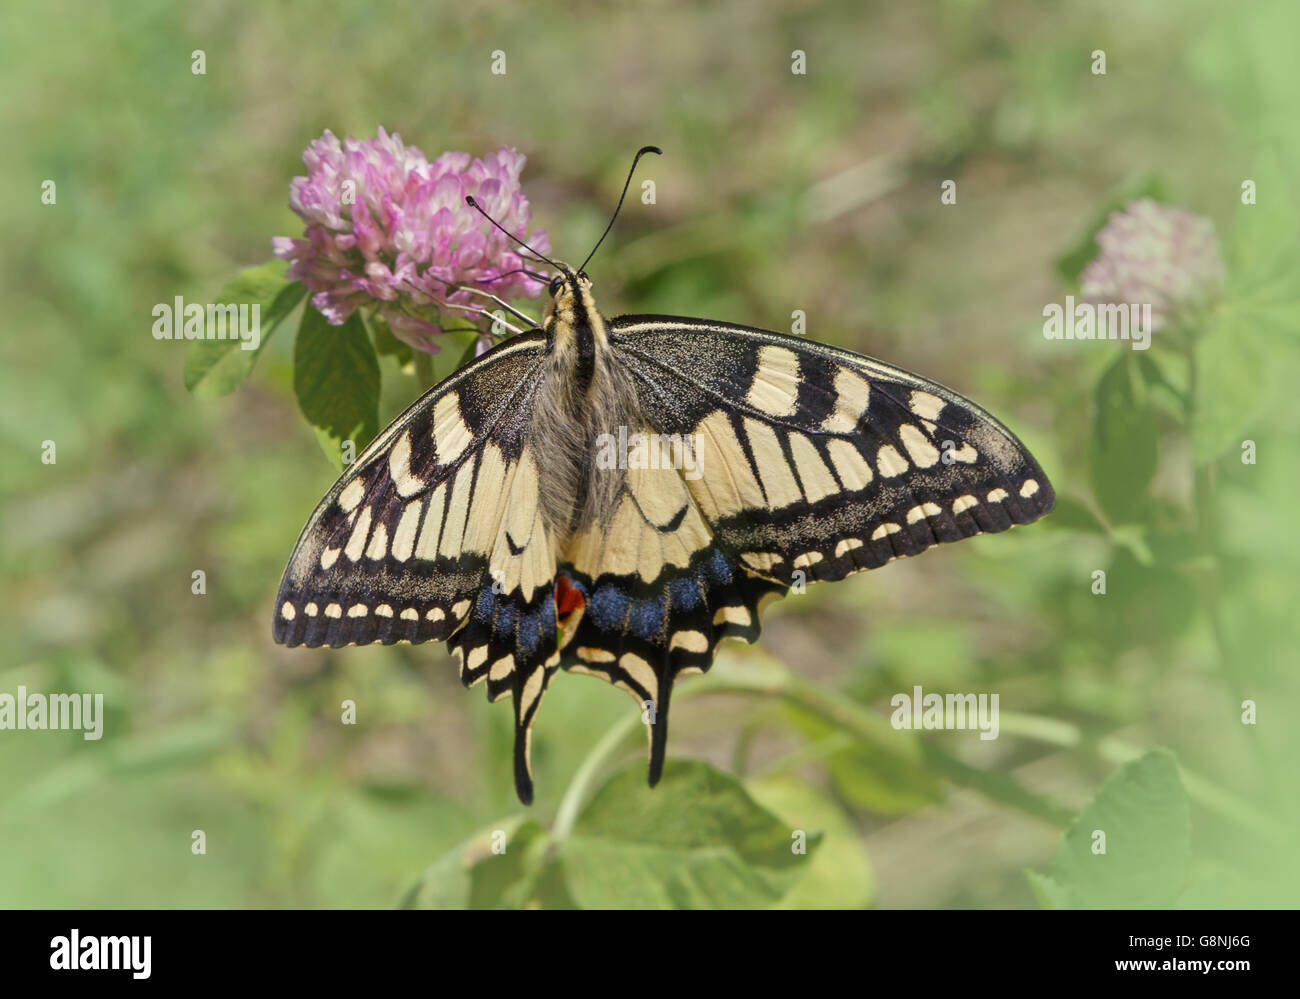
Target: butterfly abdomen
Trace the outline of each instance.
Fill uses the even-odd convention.
[[[591,523],[611,523],[624,487],[625,468],[605,466],[594,460],[602,442],[638,430],[642,424],[634,381],[610,350],[605,321],[585,287],[580,294],[562,295],[548,311],[543,327],[549,338],[549,361],[539,390],[529,430],[541,456],[540,494],[544,518],[552,532],[561,540]]]

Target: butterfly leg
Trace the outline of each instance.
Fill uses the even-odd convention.
[[[512,306],[496,295],[476,288],[463,287],[459,289],[466,293],[479,296],[490,300],[522,321],[529,324],[531,328],[538,328],[541,324],[536,320]]]
[[[440,308],[459,310],[489,319],[495,324],[499,324],[513,334],[518,335],[524,331],[482,308],[468,306],[437,300],[431,300],[432,304]]]

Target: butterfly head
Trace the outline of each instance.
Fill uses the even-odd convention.
[[[592,282],[583,270],[574,271],[569,265],[556,261],[556,266],[559,272],[550,281],[548,290],[553,299],[559,304],[564,297],[579,295],[592,287]]]

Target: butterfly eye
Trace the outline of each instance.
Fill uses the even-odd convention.
[[[549,285],[549,292],[552,297],[556,296],[564,285],[564,279],[562,275],[556,275],[551,281]]]

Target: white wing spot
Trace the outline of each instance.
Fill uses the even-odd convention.
[[[864,488],[874,477],[870,465],[852,442],[840,439],[833,439],[827,443],[827,449],[837,473],[845,489],[855,491]]]
[[[1008,497],[1008,493],[1003,488],[997,488],[987,493],[987,501],[991,503],[1001,502]]]
[[[310,617],[314,617],[317,616],[319,609],[317,604],[313,601],[306,604],[303,611]]]
[[[342,548],[337,548],[325,547],[321,553],[320,562],[322,569],[328,570],[334,565],[342,551]]]
[[[894,477],[902,474],[907,471],[908,467],[907,463],[891,445],[884,445],[878,450],[877,459],[877,466],[881,477]]]
[[[658,679],[651,665],[643,658],[632,653],[625,653],[619,660],[619,666],[656,700],[658,696]]]
[[[855,430],[868,409],[870,398],[870,383],[859,375],[847,368],[839,367],[836,373],[833,384],[836,395],[834,409],[822,422],[822,429],[827,431],[845,433]]]
[[[670,642],[670,649],[681,649],[689,652],[704,653],[708,651],[708,637],[701,632],[693,630],[684,630],[673,633]]]
[[[342,614],[342,609],[339,603],[329,603],[325,609],[325,616],[331,618],[341,618]]]
[[[1036,494],[1039,490],[1039,486],[1035,479],[1029,479],[1024,482],[1018,494],[1024,498],[1029,498]]]
[[[445,465],[455,461],[466,449],[472,441],[472,435],[461,414],[458,393],[454,392],[445,393],[435,404],[432,432],[435,440],[436,454],[438,462]]]
[[[614,654],[602,648],[594,647],[579,647],[576,654],[582,659],[589,662],[614,662],[616,658]]]
[[[880,540],[892,534],[900,532],[902,529],[897,523],[887,522],[878,526],[873,532],[871,536],[871,540]]]
[[[979,504],[975,496],[967,494],[956,499],[953,503],[952,509],[954,514],[958,514]]]
[[[361,502],[365,494],[364,485],[358,476],[350,481],[338,495],[338,505],[346,512],[352,512]]]
[[[409,607],[402,610],[399,616],[402,620],[418,621],[419,617],[418,610],[412,607]]]
[[[389,454],[389,470],[397,493],[405,499],[424,489],[426,485],[424,480],[414,475],[410,469],[411,445],[411,438],[409,429],[403,432]]]
[[[387,604],[380,604],[375,609],[375,615],[380,617],[391,618],[393,615],[393,608]]]
[[[367,557],[373,560],[381,560],[386,556],[388,548],[388,535],[385,523],[381,522],[376,525],[369,545],[366,552]]]
[[[796,412],[799,382],[799,359],[794,352],[786,348],[774,346],[764,346],[759,351],[757,368],[745,401],[758,410],[773,416],[790,416]]]
[[[444,611],[439,607],[432,607],[426,614],[426,619],[433,622],[437,622],[442,620],[446,617]]]
[[[753,621],[747,608],[743,606],[723,606],[718,609],[713,618],[713,624],[730,623],[749,627]]]
[[[414,499],[407,504],[402,513],[397,525],[392,542],[392,555],[395,560],[405,562],[413,552],[423,506],[423,499]]]
[[[938,463],[940,456],[938,450],[933,446],[920,429],[911,424],[904,424],[899,429],[899,435],[906,450],[914,463],[920,468],[928,468]]]
[[[908,511],[906,517],[907,523],[912,524],[916,523],[926,518],[939,515],[943,512],[941,507],[931,502],[928,502],[915,506]]]
[[[282,605],[281,610],[281,616],[286,620],[290,621],[294,620],[296,613],[295,609],[292,603],[286,600]]]
[[[841,557],[848,552],[863,546],[862,540],[857,538],[847,538],[839,541],[834,551],[834,557],[837,558]]]
[[[913,413],[924,419],[932,421],[937,420],[940,413],[946,404],[944,400],[930,393],[922,391],[912,391],[910,397],[910,407]]]
[[[973,446],[968,443],[964,443],[960,449],[949,449],[947,453],[950,457],[950,460],[958,461],[969,464],[974,463],[978,458],[978,452]]]
[[[824,556],[821,552],[815,551],[809,551],[794,558],[792,565],[796,568],[807,568],[824,560]]]
[[[352,562],[356,562],[361,558],[369,532],[372,516],[371,507],[367,506],[361,513],[350,537],[343,551]]]
[[[367,616],[368,610],[366,605],[358,603],[353,605],[349,608],[347,613],[349,618],[359,618]]]
[[[782,560],[780,554],[764,552],[745,552],[740,555],[741,560],[748,566],[756,571],[763,572],[769,571]]]

